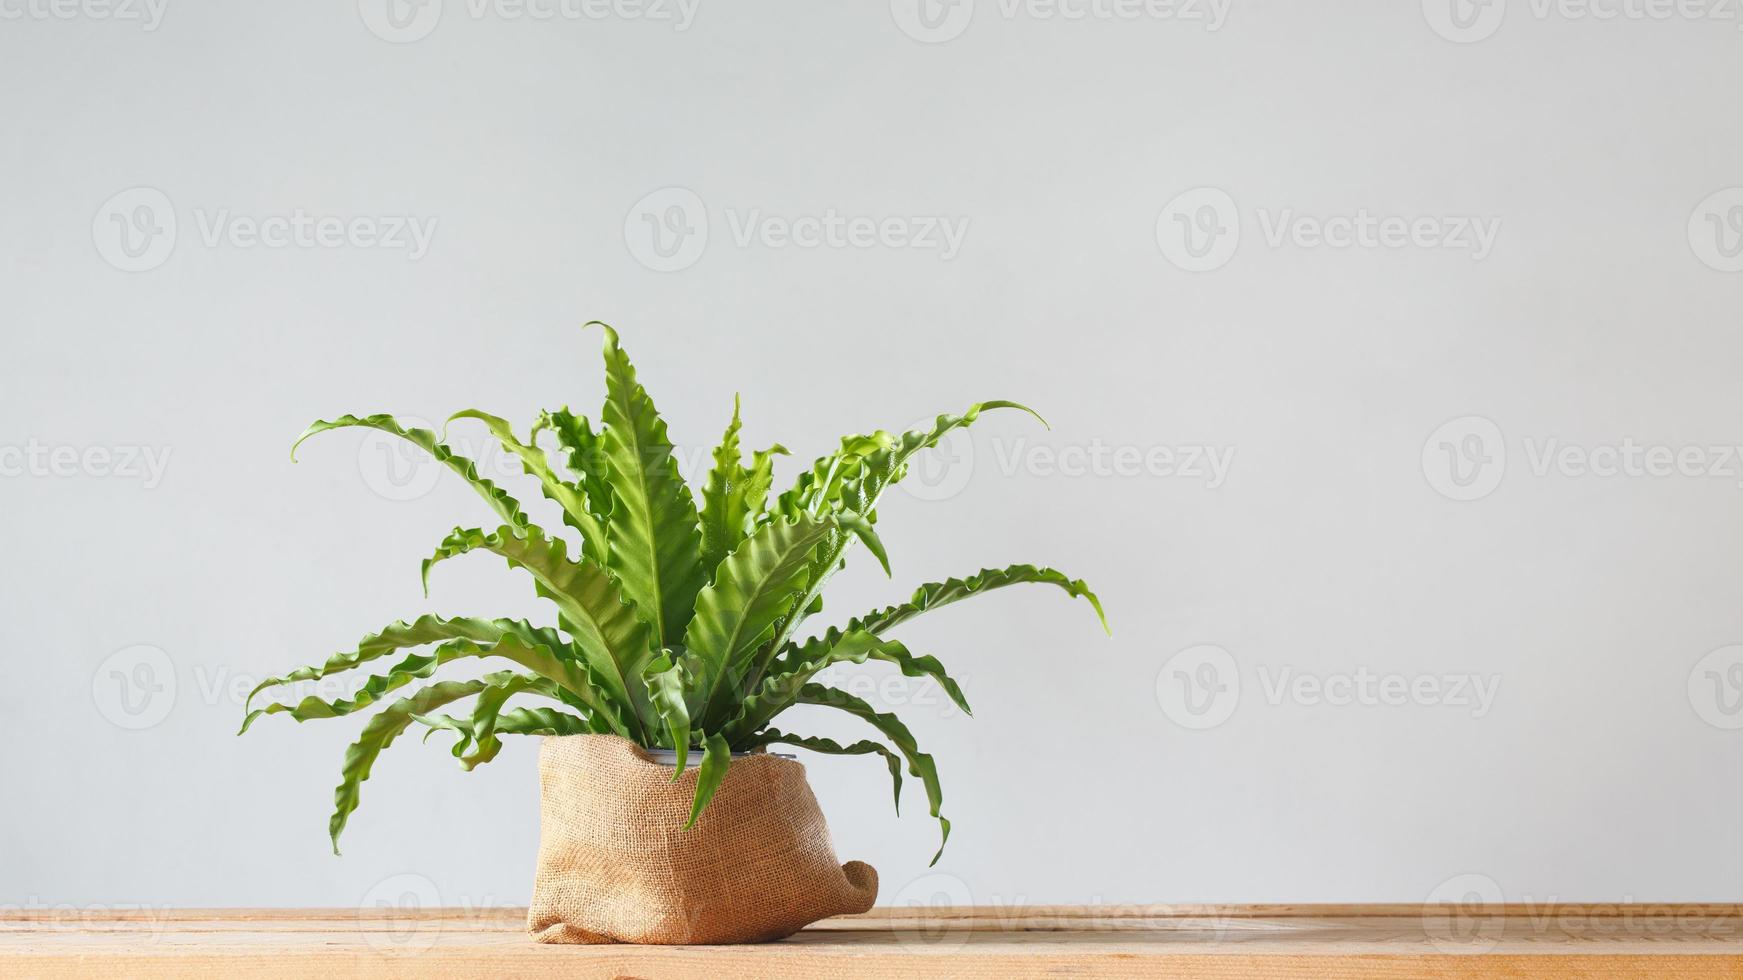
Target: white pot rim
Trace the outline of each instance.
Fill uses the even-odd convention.
[[[641,751],[657,764],[672,766],[676,766],[676,750],[670,749],[641,747]],[[795,759],[795,755],[784,753],[771,752],[761,749],[749,752],[733,752],[730,757],[735,760],[761,755],[770,755],[778,758]],[[693,748],[688,753],[687,765],[695,765],[700,759],[702,750]]]

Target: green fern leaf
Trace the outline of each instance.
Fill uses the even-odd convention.
[[[659,649],[669,646],[684,632],[705,577],[700,558],[700,517],[681,475],[664,424],[611,327],[604,327],[607,396],[601,417],[606,426],[601,442],[610,471],[613,505],[607,527],[609,546],[608,562],[624,593],[653,631],[653,647]]]
[[[942,795],[935,763],[931,756],[920,751],[910,731],[895,715],[878,712],[863,700],[841,691],[811,683],[801,690],[798,700],[802,703],[834,708],[862,718],[886,736],[907,759],[910,773],[921,779],[927,793],[930,815],[939,820],[941,828],[941,843],[930,864],[935,865],[941,855],[950,832],[950,822],[940,814]]]
[[[360,417],[348,414],[332,421],[318,421],[309,426],[293,444],[290,455],[294,463],[297,447],[315,434],[340,428],[365,427],[395,435],[423,449],[439,462],[458,474],[481,495],[501,517],[511,525],[523,526],[530,521],[518,501],[490,480],[481,476],[475,461],[455,453],[430,430],[404,427],[393,416],[382,414]]]

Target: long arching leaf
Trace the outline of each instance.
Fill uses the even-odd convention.
[[[930,863],[935,865],[950,834],[950,822],[940,813],[942,796],[935,763],[931,756],[920,751],[910,731],[895,715],[878,712],[863,700],[841,691],[810,683],[800,693],[798,702],[835,708],[857,716],[874,726],[892,742],[908,761],[910,773],[921,779],[928,796],[930,815],[938,819],[941,826],[941,846]]]
[[[291,458],[295,462],[297,446],[317,433],[348,427],[365,427],[395,435],[425,450],[435,459],[464,478],[508,524],[520,526],[530,522],[518,501],[490,480],[481,476],[475,461],[457,454],[430,430],[402,426],[393,416],[382,414],[361,417],[348,414],[331,421],[318,421],[309,426],[292,445]]]
[[[495,729],[496,734],[511,734],[556,736],[580,734],[608,734],[587,719],[551,708],[537,707],[522,707],[502,712],[496,716]],[[448,715],[415,715],[414,720],[426,726],[425,741],[438,730],[454,731],[458,738],[451,752],[457,758],[464,758],[473,742],[474,722],[469,719],[461,719]]]
[[[682,635],[705,577],[700,558],[699,514],[680,472],[666,428],[611,327],[599,323],[604,329],[607,396],[601,416],[606,427],[601,441],[610,471],[613,503],[607,527],[609,543],[608,565],[620,581],[624,593],[653,630],[653,645],[657,650],[670,646]]]
[[[1017,564],[997,569],[983,569],[966,578],[952,578],[941,582],[927,583],[918,587],[907,602],[890,606],[850,621],[844,630],[863,629],[881,633],[928,611],[1010,585],[1035,583],[1055,585],[1072,597],[1085,599],[1093,608],[1106,632],[1109,628],[1101,602],[1083,580],[1074,580],[1058,570],[1026,564]]]
[[[891,438],[853,437],[844,441],[844,453],[829,465],[830,476],[807,487],[802,484],[783,497],[780,505],[789,516],[796,512],[814,514],[847,513],[857,515],[868,523],[875,520],[877,504],[886,488],[906,475],[908,462],[919,452],[934,447],[949,432],[972,425],[984,412],[999,409],[1017,409],[1041,419],[1033,410],[1013,401],[995,400],[973,404],[960,415],[940,414],[930,427],[912,430]],[[778,630],[774,649],[782,648],[791,640],[829,578],[840,566],[853,537],[842,535],[821,548],[811,568],[808,585],[797,615],[789,618]]]
[[[833,527],[833,522],[804,518],[765,525],[748,538],[720,565],[714,581],[697,595],[694,618],[683,640],[689,656],[697,665],[697,690],[690,713],[700,726],[716,728],[732,715],[743,690],[740,685],[758,652],[773,636],[776,623],[792,611],[796,599],[806,585],[809,567],[821,542]]]
[[[505,559],[513,567],[522,568],[533,576],[537,592],[558,606],[560,625],[573,637],[584,661],[617,705],[636,738],[644,738],[653,716],[640,674],[654,654],[648,630],[629,607],[609,573],[591,561],[570,561],[562,540],[546,537],[535,525],[524,528],[503,527],[488,535],[480,529],[455,529],[424,564],[425,578],[434,564],[471,551],[487,551]]]
[[[604,525],[591,512],[583,489],[560,478],[552,468],[544,450],[535,445],[522,444],[516,436],[510,423],[499,417],[475,409],[457,412],[448,419],[449,424],[462,418],[481,421],[504,448],[519,459],[524,471],[538,480],[543,494],[549,499],[557,503],[563,512],[564,521],[579,532],[582,542],[582,555],[602,562],[606,545]]]
[[[303,667],[285,675],[265,679],[255,686],[246,699],[244,709],[248,710],[253,697],[266,688],[327,677],[351,669],[401,650],[452,640],[462,639],[480,643],[493,643],[511,633],[527,644],[560,647],[564,645],[556,635],[547,631],[543,634],[523,622],[503,619],[449,618],[433,615],[424,615],[411,622],[397,621],[380,631],[362,638],[355,649],[334,655],[322,664]]]
[[[591,688],[579,665],[544,643],[524,642],[522,636],[505,635],[486,646],[464,639],[448,641],[430,654],[413,654],[383,674],[372,676],[350,697],[327,701],[311,695],[294,704],[275,703],[248,713],[238,734],[243,734],[261,716],[286,712],[297,722],[348,715],[374,704],[385,695],[416,680],[431,677],[441,665],[457,659],[500,657],[533,671],[536,682],[528,688],[561,700],[566,692],[589,708],[589,713],[603,718],[607,728],[624,733],[614,714],[602,706],[602,694]]]
[[[361,710],[377,702],[385,695],[414,681],[431,677],[439,666],[465,656],[474,656],[484,649],[464,639],[445,643],[430,654],[412,654],[389,669],[387,673],[370,676],[349,698],[340,698],[328,701],[312,695],[303,698],[295,704],[275,703],[248,712],[237,734],[246,733],[255,721],[262,716],[284,713],[299,722],[316,719],[339,717]]]
[[[846,436],[836,453],[817,460],[810,469],[799,476],[793,488],[781,496],[777,510],[790,515],[800,510],[816,515],[843,508],[868,515],[889,479],[899,479],[902,467],[918,452],[934,447],[948,432],[973,424],[983,412],[1001,409],[1013,409],[1027,413],[1046,425],[1045,420],[1030,408],[1014,401],[991,400],[970,405],[961,415],[940,414],[929,428],[911,430],[898,436],[881,430],[872,434]],[[869,462],[887,456],[891,462],[885,483],[870,490],[864,503],[842,506],[844,493],[865,478]]]
[[[915,656],[901,643],[884,639],[867,631],[856,630],[835,636],[835,640],[809,658],[791,664],[765,678],[755,693],[744,699],[727,732],[735,744],[741,744],[794,702],[803,688],[817,673],[838,662],[864,663],[869,658],[894,664],[907,676],[933,679],[966,715],[972,712],[957,682],[948,675],[940,662],[932,656]]]
[[[437,708],[482,691],[515,675],[509,670],[477,680],[441,682],[425,687],[412,696],[396,700],[370,719],[358,739],[348,747],[342,769],[342,780],[334,792],[335,810],[329,821],[329,831],[335,855],[339,853],[338,841],[350,814],[358,807],[361,783],[368,779],[375,759],[412,723],[413,715],[426,715]]]
[[[756,737],[755,744],[761,746],[780,744],[796,746],[825,754],[840,755],[853,755],[878,754],[884,758],[892,778],[895,809],[899,817],[902,782],[902,759],[881,743],[870,740],[863,740],[844,746],[828,738],[788,734],[770,727]]]

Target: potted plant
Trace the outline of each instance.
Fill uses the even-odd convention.
[[[555,629],[519,620],[426,616],[394,623],[327,661],[263,681],[250,695],[243,732],[262,715],[284,713],[299,721],[346,715],[383,704],[347,751],[328,829],[335,847],[379,753],[412,726],[455,734],[453,753],[467,771],[497,756],[503,735],[546,735],[541,750],[541,848],[528,929],[543,942],[741,942],[780,938],[819,918],[869,908],[876,896],[876,872],[859,862],[837,866],[826,827],[798,762],[764,751],[774,745],[885,759],[899,804],[903,766],[920,781],[947,840],[936,766],[900,719],[814,678],[831,664],[875,660],[936,683],[966,712],[967,700],[936,658],[914,654],[887,633],[922,612],[1012,584],[1049,583],[1103,610],[1086,585],[1052,569],[1019,564],[920,586],[909,599],[804,639],[798,629],[822,606],[821,591],[857,540],[889,571],[875,527],[879,495],[904,476],[912,457],[995,408],[1031,411],[1010,401],[986,401],[914,431],[850,436],[800,474],[791,488],[770,499],[777,445],[742,458],[737,405],[697,504],[681,476],[665,426],[611,327],[603,326],[607,395],[597,426],[565,409],[541,414],[523,442],[506,420],[475,410],[451,417],[483,424],[558,508],[576,543],[533,525],[523,505],[435,434],[380,414],[315,422],[296,442],[333,428],[368,427],[409,440],[471,484],[501,520],[499,528],[456,528],[422,564],[425,584],[434,565],[471,552],[490,552],[526,574],[556,609]],[[773,728],[777,715],[797,703],[829,707],[861,718],[885,738],[844,744]],[[351,697],[328,701],[314,697],[248,710],[261,690],[335,675],[403,654],[390,668],[366,679]],[[408,695],[388,697],[458,659],[503,660],[514,667],[470,679],[435,680]],[[565,474],[538,443],[547,431],[561,449]],[[443,713],[471,698],[467,716]]]

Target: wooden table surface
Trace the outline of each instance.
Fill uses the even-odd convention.
[[[1467,906],[1372,905],[1127,906],[886,909],[824,921],[781,943],[730,947],[545,946],[526,938],[523,910],[80,910],[0,911],[0,977],[393,978],[658,978],[662,980],[806,980],[840,977],[1180,977],[1207,978],[1596,977],[1743,978],[1743,905],[1545,905]]]

